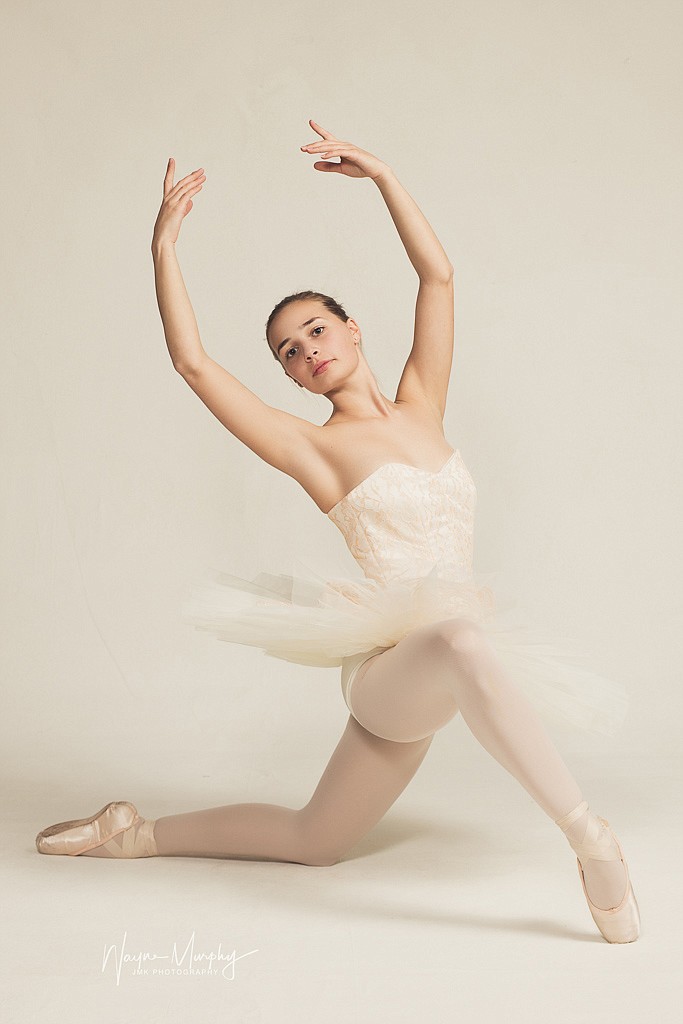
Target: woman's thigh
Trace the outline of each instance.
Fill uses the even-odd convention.
[[[362,664],[353,681],[349,696],[349,707],[356,720],[368,731],[379,737],[396,742],[412,742],[433,734],[449,722],[459,710],[448,675],[454,670],[452,635],[458,624],[457,620],[449,620],[442,623],[431,623],[414,629],[391,648],[370,658]]]

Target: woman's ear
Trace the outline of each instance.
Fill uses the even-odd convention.
[[[348,318],[346,322],[346,326],[350,331],[354,338],[354,341],[359,341],[361,333],[359,326],[353,318]]]

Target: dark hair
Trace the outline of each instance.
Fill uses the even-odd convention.
[[[305,300],[317,300],[324,304],[328,311],[344,323],[350,318],[342,306],[331,296],[315,291],[307,290],[291,294],[280,300],[271,312],[266,323],[266,341],[276,361],[280,362],[278,354],[268,340],[268,332],[276,315],[287,305],[294,301]],[[362,348],[362,341],[358,344]]]

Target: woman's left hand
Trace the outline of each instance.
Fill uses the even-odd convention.
[[[349,142],[341,141],[312,120],[308,120],[310,125],[324,140],[301,146],[302,151],[326,157],[340,157],[340,163],[317,161],[313,165],[316,170],[340,173],[357,178],[369,177],[375,180],[390,170],[389,166],[376,157]]]

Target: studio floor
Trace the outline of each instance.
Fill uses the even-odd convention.
[[[33,838],[64,806],[64,794],[16,791],[6,802],[3,836],[2,1018],[7,1022],[184,1022],[218,1020],[270,1024],[290,1022],[504,1022],[508,1024],[678,1022],[680,1018],[681,820],[681,763],[671,757],[630,759],[628,764],[585,756],[572,763],[587,790],[601,793],[595,811],[609,819],[624,846],[643,920],[639,941],[623,946],[606,944],[592,922],[583,894],[574,856],[560,833],[502,768],[472,747],[459,759],[454,787],[452,755],[438,735],[419,773],[384,818],[341,862],[331,867],[230,859],[154,858],[129,861],[40,856]],[[147,818],[210,805],[207,801],[169,801],[152,779],[132,793],[112,793],[104,799],[132,799]],[[80,793],[69,781],[68,807],[81,815],[102,804],[96,779],[87,778]],[[233,794],[216,792],[215,804],[233,802]],[[267,780],[257,798],[271,802]]]

